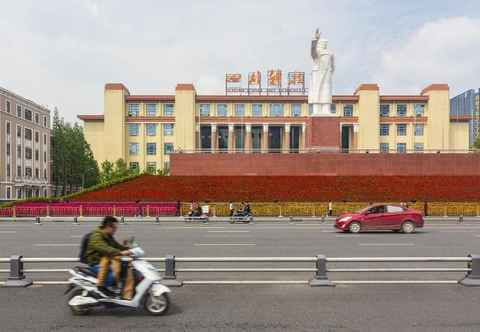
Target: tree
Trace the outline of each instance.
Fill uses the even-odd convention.
[[[128,167],[124,159],[120,158],[115,161],[115,163],[106,160],[102,162],[101,166],[100,179],[101,183],[107,183],[119,179],[127,177],[138,174],[138,169],[132,169]]]
[[[93,159],[93,154],[88,144],[85,139],[82,128],[76,122],[73,126],[69,123],[66,123],[63,118],[60,118],[57,107],[54,111],[52,134],[52,158],[53,162],[52,166],[53,184],[60,190],[62,195],[75,191],[82,187],[91,186],[97,184],[99,180],[99,172],[97,162]]]
[[[478,136],[477,137],[474,143],[474,147],[477,149],[480,149],[480,135]]]

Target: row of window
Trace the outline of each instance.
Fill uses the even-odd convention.
[[[22,168],[21,166],[17,166],[17,170],[16,175],[17,178],[22,178],[23,175],[27,178],[32,178],[32,167],[25,167],[24,173],[22,172]],[[6,173],[7,178],[11,178],[11,165],[7,162]],[[35,168],[35,179],[40,179],[40,172],[39,168]],[[43,178],[46,182],[47,178],[47,170],[48,169],[44,168],[43,173]]]
[[[21,119],[23,119],[34,122],[39,125],[40,125],[40,116],[37,112],[33,113],[30,109],[24,108],[23,109],[21,105],[17,105],[16,110],[16,116]],[[6,112],[11,114],[12,112],[12,104],[8,99],[5,104],[5,110]],[[47,116],[43,116],[43,127],[48,128],[49,128],[48,124],[48,120]]]
[[[25,198],[38,197],[40,197],[42,191],[41,190],[37,188],[36,190],[30,189],[25,189],[23,192],[22,188],[18,188],[16,189],[17,195],[17,199],[22,199],[23,197],[23,193],[25,190]],[[6,188],[6,194],[5,196],[7,200],[12,199],[12,187],[8,186]],[[48,196],[48,189],[44,187],[43,192],[43,196],[46,197]]]
[[[24,136],[25,140],[30,141],[32,140],[32,129],[26,128],[24,128]],[[11,132],[11,127],[10,122],[6,122],[6,132],[7,136],[10,136]],[[22,128],[21,126],[17,126],[17,137],[20,138],[22,137]],[[39,144],[39,132],[35,131],[35,142]],[[43,136],[43,144],[46,145],[47,143],[47,136],[45,133]]]
[[[140,143],[129,143],[129,155],[133,156],[138,155],[139,155],[140,151]],[[146,143],[146,154],[149,155],[157,155],[157,143]],[[163,146],[163,150],[165,155],[169,154],[174,152],[174,148],[172,143],[164,143]]]
[[[406,136],[407,134],[407,124],[397,124],[396,126],[397,132],[396,130],[397,136]],[[424,124],[414,124],[414,135],[417,136],[423,136],[424,134]],[[389,136],[390,130],[390,124],[380,124],[380,136]]]
[[[30,147],[25,147],[25,159],[28,160],[32,160],[32,148]],[[17,149],[17,159],[21,159],[22,155],[22,146],[18,144]],[[9,142],[7,142],[6,147],[6,155],[10,157],[11,151],[11,147]],[[39,161],[39,156],[40,152],[37,148],[35,151],[35,161]],[[44,151],[43,156],[43,162],[46,163],[47,161],[47,153],[48,152]]]
[[[407,115],[407,104],[397,104],[396,107],[396,116],[403,117]],[[424,116],[425,112],[425,104],[415,104],[414,107],[414,112],[416,117]],[[390,104],[381,104],[380,107],[380,116],[382,117],[386,117],[390,116]]]
[[[146,165],[146,171],[149,173],[154,174],[157,170],[157,166],[156,162],[147,162]],[[129,165],[130,169],[137,170],[139,170],[139,163],[137,162],[130,162]],[[169,169],[169,163],[167,160],[164,164],[164,169]]]
[[[396,148],[397,146],[396,152],[399,153],[406,153],[407,151],[406,147],[406,143],[397,143]],[[388,143],[380,143],[380,152],[383,153],[388,153],[390,152],[390,148]],[[416,152],[420,152],[424,151],[424,144],[422,143],[415,143],[414,146],[414,151]]]
[[[128,126],[128,135],[131,136],[139,136],[140,128],[140,124],[136,123],[129,123]],[[149,136],[156,136],[157,128],[158,124],[154,123],[149,123],[145,125],[146,127],[146,135]],[[173,136],[173,132],[174,126],[173,124],[163,124],[164,137],[165,136]]]
[[[285,114],[285,104],[279,103],[273,103],[268,105],[269,109],[269,117],[283,117]],[[228,117],[228,104],[216,104],[216,116],[223,117]],[[214,115],[211,111],[211,104],[200,104],[199,106],[200,116],[205,117]],[[264,104],[252,104],[252,117],[260,117],[264,115],[263,108]],[[298,103],[290,104],[291,112],[291,116],[296,117],[301,116],[301,110],[302,104]],[[234,116],[239,117],[245,116],[245,104],[234,104]],[[348,104],[343,107],[344,112],[344,116],[353,116],[353,105]],[[332,103],[331,108],[332,115],[336,113],[336,105]],[[312,105],[310,105],[310,115],[312,112]]]
[[[140,116],[140,104],[136,103],[129,103],[127,107],[128,116],[134,117],[136,116]],[[157,104],[151,103],[150,104],[146,104],[146,116],[153,117],[157,116]],[[163,113],[162,111],[163,116],[173,116],[174,110],[174,104],[160,104],[163,105],[162,109]]]

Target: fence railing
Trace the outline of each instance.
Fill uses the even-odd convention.
[[[216,154],[229,153],[339,153],[362,154],[380,154],[397,153],[397,150],[393,149],[386,151],[378,149],[353,149],[331,148],[266,148],[268,147],[260,148],[249,148],[251,149],[243,148],[235,148],[215,148],[193,149],[179,149],[172,152],[175,154],[189,154],[206,153],[204,154],[212,153]],[[480,149],[425,149],[423,150],[407,149],[401,153],[408,153],[439,154],[462,153],[479,153]]]
[[[466,257],[336,257],[328,258],[323,255],[304,257],[177,257],[169,255],[165,257],[158,257],[144,258],[149,262],[162,264],[157,270],[163,273],[163,283],[170,286],[180,286],[184,284],[221,283],[243,284],[248,283],[305,283],[313,287],[320,286],[333,286],[337,284],[366,284],[389,283],[459,283],[466,286],[480,286],[480,255],[470,255]],[[0,258],[0,265],[8,264],[9,269],[0,269],[0,274],[9,274],[7,281],[1,282],[7,286],[26,287],[34,282],[26,275],[46,273],[53,274],[69,272],[67,267],[52,267],[51,264],[78,263],[78,258],[33,258],[16,255],[9,258]],[[198,274],[234,273],[236,277],[241,276],[238,280],[180,280],[176,274],[185,274],[191,273]],[[418,273],[466,273],[461,279],[435,280],[412,279],[410,275]],[[314,273],[310,280],[295,281],[282,279],[278,279],[280,273]],[[343,273],[362,274],[370,277],[369,279],[355,280],[331,280],[330,275]],[[276,277],[272,280],[250,280],[244,276],[250,273],[272,273]],[[403,277],[395,280],[376,280],[376,276],[381,273],[401,273]],[[388,264],[385,266],[336,266],[337,264],[354,263]],[[24,268],[25,264],[32,265],[47,262],[51,267],[46,266],[39,268]],[[421,266],[392,266],[400,263],[425,264]],[[66,281],[39,281],[34,283],[66,283]],[[237,266],[224,266],[225,263],[233,263]],[[374,280],[370,274],[375,275]],[[447,264],[441,266],[437,264]],[[408,274],[406,279],[404,274]]]

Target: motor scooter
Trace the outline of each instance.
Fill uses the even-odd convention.
[[[69,285],[65,294],[69,294],[68,304],[71,310],[74,315],[84,315],[88,314],[96,307],[121,307],[138,308],[143,306],[146,311],[153,315],[163,315],[168,311],[170,304],[169,293],[172,291],[167,287],[161,284],[162,279],[156,268],[152,264],[140,258],[144,256],[144,251],[138,246],[129,250],[132,256],[128,257],[122,257],[122,260],[129,261],[134,271],[135,278],[135,292],[134,297],[130,300],[126,300],[114,297],[110,297],[98,290],[96,274],[87,267],[82,266],[78,266],[68,271],[72,275],[69,281]]]

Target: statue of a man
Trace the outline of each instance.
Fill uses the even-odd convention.
[[[312,40],[311,47],[311,55],[313,60],[313,64],[311,82],[309,90],[308,100],[309,104],[313,104],[313,116],[330,116],[332,115],[330,111],[332,100],[332,77],[335,69],[334,62],[334,56],[332,52],[327,49],[328,40],[322,38],[318,28],[317,29]]]

